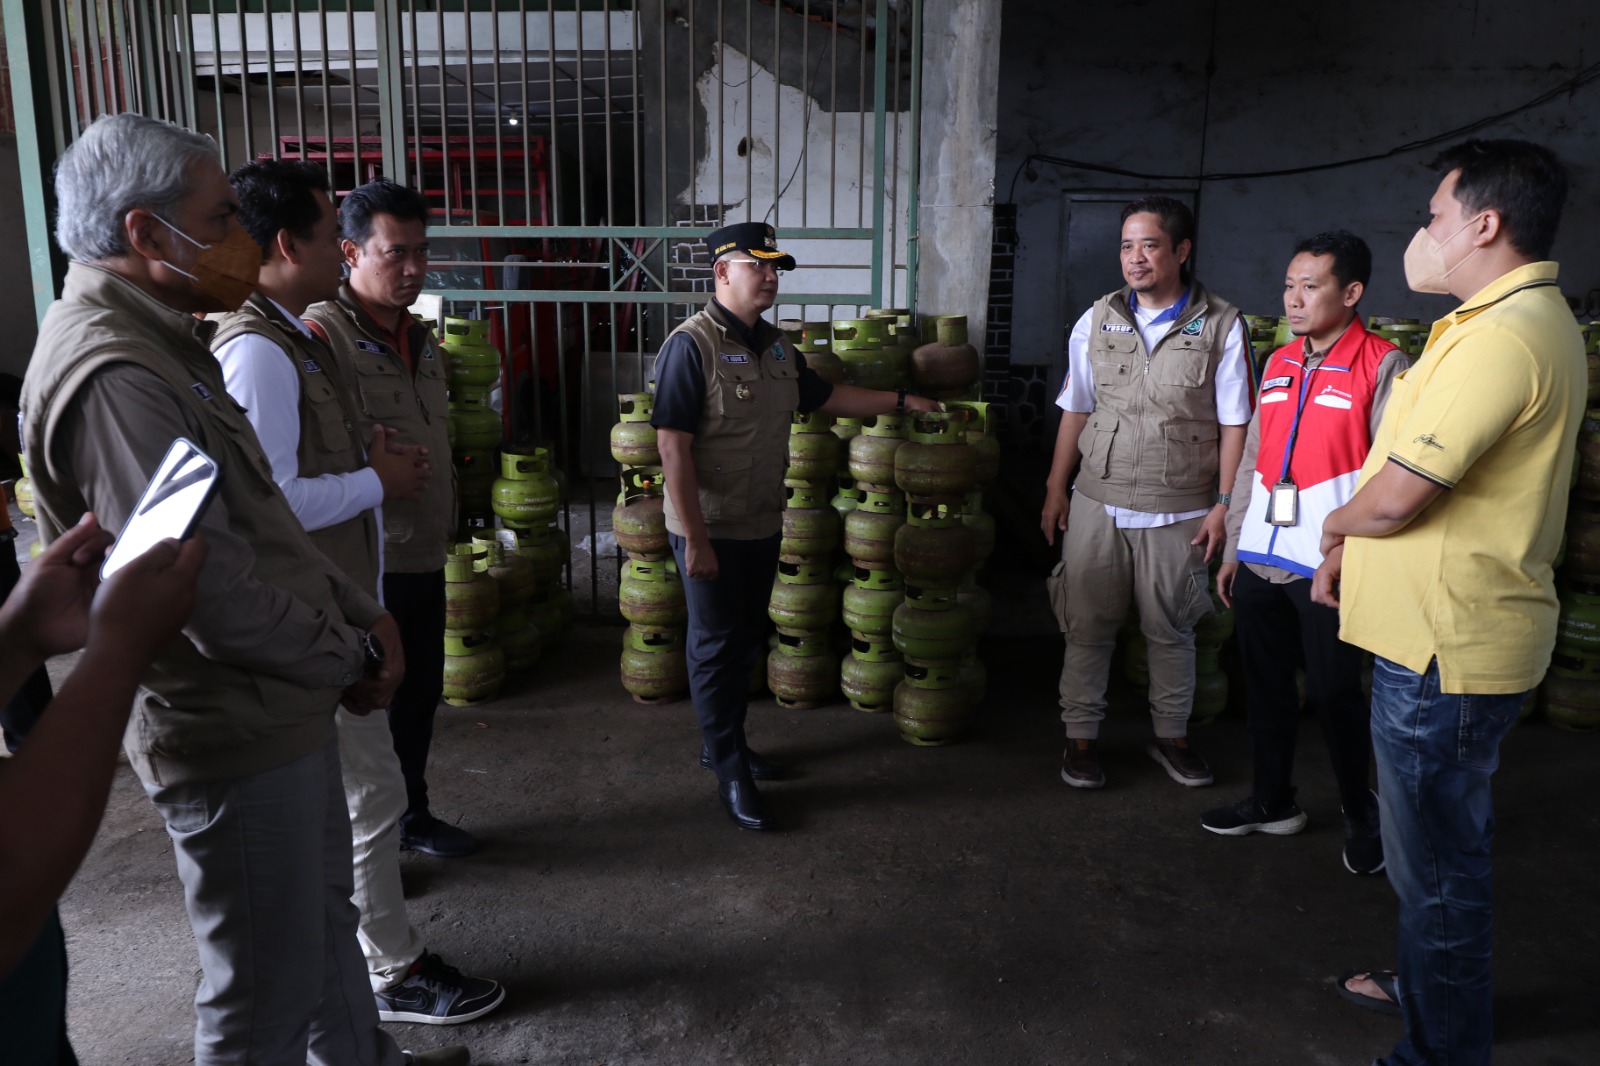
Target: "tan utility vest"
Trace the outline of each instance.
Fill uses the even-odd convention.
[[[705,387],[705,402],[691,449],[697,479],[700,508],[710,537],[720,539],[760,539],[780,533],[786,497],[783,483],[791,418],[799,403],[799,371],[795,348],[781,332],[760,321],[757,328],[763,347],[753,352],[731,331],[718,322],[709,305],[672,331],[690,335],[700,355]],[[666,485],[665,518],[669,532],[686,536],[673,496],[674,488],[669,479]]]
[[[1154,513],[1174,513],[1213,507],[1218,490],[1220,429],[1215,401],[1215,378],[1229,331],[1238,317],[1238,310],[1194,281],[1185,310],[1152,352],[1146,352],[1129,303],[1127,286],[1098,300],[1092,309],[1089,344],[1095,387],[1095,406],[1078,441],[1083,462],[1073,487],[1089,498],[1108,505]]]
[[[213,353],[240,335],[255,334],[277,346],[296,371],[300,387],[298,404],[300,432],[297,448],[298,477],[307,478],[351,473],[367,466],[361,439],[357,434],[357,413],[343,377],[326,344],[305,334],[265,297],[257,292],[239,311],[213,317],[218,329],[210,344]],[[309,532],[312,541],[368,594],[376,597],[380,570],[376,513],[369,509],[340,523]]]
[[[62,297],[48,308],[27,374],[23,400],[26,448],[36,486],[38,522],[47,541],[75,524],[88,507],[77,486],[54,467],[59,423],[77,391],[98,371],[115,363],[133,363],[163,380],[200,428],[195,442],[221,465],[219,500],[227,509],[230,530],[250,544],[255,554],[252,576],[292,594],[312,609],[343,619],[329,585],[328,562],[308,538],[271,476],[270,465],[248,420],[229,396],[208,343],[215,326],[165,307],[110,271],[75,262],[69,266]],[[309,689],[290,681],[207,658],[186,636],[179,636],[145,675],[125,739],[133,766],[143,780],[163,784],[230,779],[275,768],[315,750],[330,739],[341,688]]]
[[[430,330],[413,322],[407,339],[417,367],[414,374],[403,357],[388,343],[345,285],[337,300],[311,306],[305,317],[326,330],[340,376],[351,388],[360,420],[360,438],[366,441],[377,423],[398,431],[398,443],[426,446],[433,471],[421,501],[393,500],[384,504],[384,571],[391,573],[427,573],[440,570],[457,528],[454,466],[448,435],[448,401],[446,371],[441,352]]]

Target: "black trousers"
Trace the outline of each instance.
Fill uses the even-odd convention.
[[[1301,709],[1295,682],[1295,668],[1303,655],[1306,678],[1306,701],[1321,723],[1344,808],[1351,813],[1368,810],[1372,803],[1368,782],[1371,748],[1369,703],[1361,689],[1362,650],[1338,639],[1339,617],[1335,609],[1311,603],[1309,579],[1274,585],[1241,564],[1233,586],[1237,637],[1243,662],[1249,725],[1253,741],[1255,771],[1254,796],[1268,808],[1293,801],[1292,771]]]
[[[443,569],[425,573],[388,573],[383,576],[384,604],[399,624],[405,661],[405,675],[388,709],[388,721],[407,789],[407,809],[402,822],[429,812],[425,770],[432,739],[434,719],[443,688],[445,609],[445,582]]]
[[[28,677],[19,690],[0,710],[0,722],[8,750],[15,753],[19,745],[36,723],[54,696],[46,669],[42,665]],[[0,540],[0,604],[6,600],[20,579],[20,570],[14,554],[14,540]]]
[[[671,534],[670,541],[684,583],[688,616],[686,650],[691,695],[705,744],[720,782],[748,780],[747,747],[744,729],[750,680],[758,658],[765,650],[769,621],[767,612],[777,568],[780,534],[759,540],[712,540],[720,573],[710,581],[688,579],[684,538]]]

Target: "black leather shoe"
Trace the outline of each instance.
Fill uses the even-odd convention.
[[[749,750],[747,754],[747,768],[752,779],[760,781],[779,780],[785,775],[785,768]],[[700,754],[700,765],[702,769],[713,769],[709,751],[703,744]]]
[[[741,829],[762,830],[771,828],[771,822],[765,815],[759,794],[752,783],[740,781],[719,782],[719,798],[730,817]]]

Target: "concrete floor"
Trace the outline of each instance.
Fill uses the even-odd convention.
[[[761,835],[736,831],[717,806],[711,776],[695,767],[696,735],[689,706],[639,707],[616,681],[619,628],[581,625],[531,681],[479,709],[441,709],[430,776],[437,812],[468,827],[486,843],[479,856],[451,862],[407,854],[403,866],[414,920],[449,961],[505,981],[511,997],[498,1013],[458,1029],[394,1026],[403,1047],[469,1042],[479,1063],[642,1064],[1314,1064],[1364,1066],[1396,1038],[1397,1021],[1348,1006],[1334,994],[1334,975],[1391,959],[1395,908],[1387,882],[1344,872],[1337,801],[1317,730],[1302,734],[1301,799],[1313,822],[1299,837],[1222,839],[1199,830],[1199,812],[1248,789],[1247,737],[1237,715],[1194,733],[1219,776],[1213,789],[1181,789],[1141,752],[1147,730],[1136,695],[1122,690],[1106,733],[1107,790],[1069,791],[1057,778],[1062,735],[1053,697],[1060,638],[1038,628],[1039,604],[1019,599],[1000,634],[984,642],[990,694],[970,740],[944,749],[916,749],[899,740],[891,720],[838,706],[796,713],[759,702],[750,715],[753,743],[799,769],[793,780],[764,787],[784,831]],[[1600,1062],[1600,790],[1600,740],[1531,723],[1506,740],[1498,783],[1497,1063],[1587,1066]],[[189,1063],[197,965],[165,832],[130,772],[122,769],[100,837],[62,906],[72,959],[71,1032],[86,1066]],[[1042,596],[1032,578],[1013,576],[1008,587]]]

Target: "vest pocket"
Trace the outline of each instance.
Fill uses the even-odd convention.
[[[346,420],[343,406],[339,401],[338,390],[325,373],[302,375],[302,389],[317,423],[322,447],[329,452],[344,453],[351,449],[351,428]]]
[[[1203,483],[1216,477],[1218,466],[1220,426],[1216,421],[1177,421],[1167,424],[1165,432],[1165,484],[1170,489],[1204,487]]]
[[[1202,347],[1194,337],[1179,337],[1162,346],[1153,359],[1152,371],[1157,384],[1187,388],[1198,388],[1207,385],[1210,349]]]
[[[1109,474],[1113,445],[1118,425],[1118,418],[1110,412],[1098,411],[1092,414],[1079,442],[1083,470],[1099,478],[1106,478]]]
[[[708,524],[721,520],[742,517],[748,513],[753,457],[749,451],[724,451],[700,452],[695,456],[698,496],[703,518]]]

